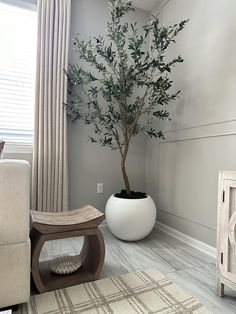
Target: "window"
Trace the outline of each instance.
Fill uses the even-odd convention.
[[[28,8],[20,7],[17,1],[15,6],[0,2],[0,41],[1,45],[0,52],[0,138],[5,140],[7,144],[23,145],[32,145],[33,141],[33,127],[34,117],[33,118],[34,105],[36,62],[37,32],[37,15],[36,11]]]

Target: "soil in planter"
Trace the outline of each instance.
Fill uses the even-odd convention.
[[[147,198],[147,194],[143,192],[138,192],[140,191],[136,192],[132,191],[131,192],[129,195],[126,190],[121,190],[121,192],[120,193],[116,193],[114,196],[118,198],[129,199],[140,199]]]

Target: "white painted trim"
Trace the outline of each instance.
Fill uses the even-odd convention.
[[[216,248],[196,239],[185,234],[177,230],[157,221],[156,220],[155,226],[164,233],[188,245],[214,258],[216,258]],[[107,227],[107,223],[105,219],[100,225],[100,227]]]
[[[171,212],[167,210],[165,210],[157,209],[157,211],[161,212],[168,215],[171,215],[184,220],[193,224],[196,224],[197,225],[213,231],[216,231],[216,227],[207,226],[207,225],[200,222],[186,217],[182,215]]]
[[[188,126],[176,129],[169,129],[163,130],[163,132],[168,133],[172,132],[176,132],[186,130],[200,128],[211,126],[219,125],[221,124],[225,124],[229,123],[236,122],[236,118],[232,119],[217,121],[211,122],[200,124]]]
[[[231,136],[236,135],[236,122],[235,118],[230,120],[222,121],[217,121],[219,122],[205,124],[182,128],[183,129],[169,130],[163,130],[163,132],[166,137],[166,139],[159,142],[162,144],[173,142],[186,141],[191,140],[209,138],[227,136]]]
[[[162,144],[176,142],[186,141],[200,139],[213,138],[217,137],[230,136],[236,135],[236,132],[232,132],[234,133],[222,134],[217,134],[207,135],[199,136],[189,137],[185,137],[177,139],[176,137],[176,139],[168,140],[168,139],[164,142],[165,141],[159,142]],[[165,136],[165,133],[164,134]]]
[[[179,240],[184,243],[187,244],[192,247],[214,258],[216,258],[216,248],[213,247],[203,242],[189,236],[175,229],[168,226],[157,221],[156,224],[157,228],[163,232],[163,233],[167,234],[172,237]]]

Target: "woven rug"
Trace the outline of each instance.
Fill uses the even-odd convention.
[[[52,314],[59,313],[63,314],[76,313],[101,314],[115,313],[120,314],[143,313],[157,313],[161,314],[182,313],[211,313],[200,303],[159,272],[154,269],[145,271],[130,273],[120,276],[104,279],[71,287],[64,289],[46,293],[39,295],[32,296],[28,304],[22,306],[18,313],[41,314]]]

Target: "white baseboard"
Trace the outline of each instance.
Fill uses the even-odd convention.
[[[185,234],[177,230],[157,221],[155,225],[156,225],[158,229],[162,231],[164,233],[194,248],[214,258],[216,258],[216,248],[196,239]],[[101,224],[100,226],[103,227],[107,226],[107,223],[105,219]]]
[[[216,248],[205,243],[189,236],[177,230],[159,222],[156,222],[156,227],[164,233],[167,234],[172,237],[177,239],[194,248],[197,249],[214,258],[216,258]]]

